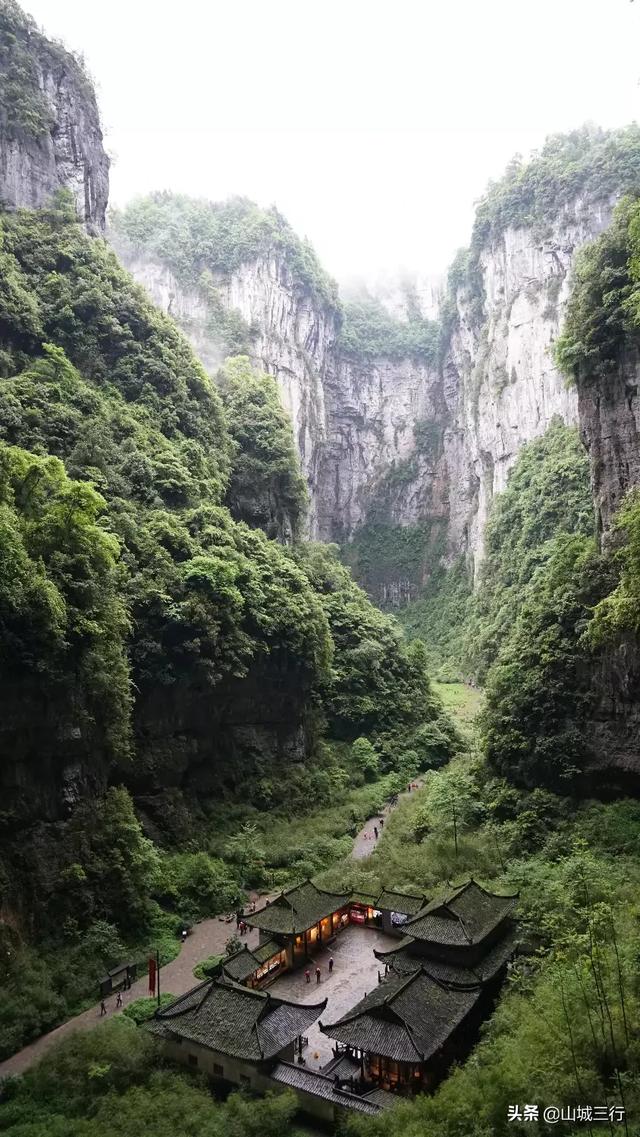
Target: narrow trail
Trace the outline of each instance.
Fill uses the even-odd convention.
[[[211,955],[224,953],[225,942],[235,933],[235,922],[229,923],[216,917],[198,923],[182,946],[178,956],[171,962],[162,968],[160,975],[161,990],[178,996],[192,988],[198,981],[193,974],[193,969],[197,964]],[[106,1016],[100,1017],[100,1004],[68,1020],[0,1064],[0,1078],[21,1074],[37,1061],[53,1046],[76,1031],[90,1029],[121,1013],[115,1008],[116,996],[112,995],[105,1000],[108,1010]],[[148,980],[146,975],[134,982],[129,991],[123,993],[124,1005],[148,994]],[[258,946],[258,930],[250,930],[241,940],[251,947]]]
[[[174,960],[161,969],[161,990],[179,996],[194,986],[197,981],[193,974],[193,968],[201,961],[214,954],[223,954],[226,942],[235,931],[235,923],[226,923],[224,919],[215,917],[196,924]],[[52,1047],[74,1032],[91,1029],[121,1013],[115,1006],[116,995],[106,999],[107,1015],[101,1017],[99,1003],[42,1036],[0,1064],[0,1079],[21,1074],[31,1067]],[[370,818],[355,837],[351,857],[359,861],[370,856],[376,845],[374,825],[382,835],[379,818],[386,819],[397,805],[387,804],[383,810]],[[124,1006],[148,994],[148,981],[146,975],[136,981],[129,990],[123,994]],[[257,929],[250,929],[242,941],[250,947],[257,946],[259,935]],[[398,796],[398,802],[411,794],[406,791]],[[424,783],[417,778],[413,784],[418,788]]]
[[[408,797],[422,787],[424,783],[424,778],[416,778],[411,784],[416,788],[412,791],[408,790],[400,794],[395,804],[388,803],[382,810],[370,817],[356,836],[351,854],[351,858],[355,860],[361,860],[371,856],[384,830],[379,823],[381,817],[385,823],[387,818],[401,800]],[[378,830],[378,839],[376,839],[375,830],[376,826]]]

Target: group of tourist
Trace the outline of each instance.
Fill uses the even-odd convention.
[[[378,821],[378,825],[374,825],[372,833],[366,832],[364,834],[364,839],[367,840],[373,839],[373,840],[377,841],[379,837],[379,832],[383,829],[384,825],[384,818],[380,817]]]
[[[321,981],[321,968],[318,964],[315,969],[316,981],[318,985]],[[334,961],[333,957],[329,957],[328,966],[329,975],[332,974],[334,966]],[[307,984],[309,984],[311,979],[311,973],[309,967],[305,971],[305,979]]]
[[[118,990],[115,1005],[116,1010],[120,1009],[124,1006],[124,1002],[122,992]],[[102,999],[100,1005],[100,1013],[99,1011],[100,1018],[108,1014],[108,1008],[105,999]]]

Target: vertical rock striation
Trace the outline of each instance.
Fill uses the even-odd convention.
[[[109,184],[109,160],[105,151],[94,91],[79,61],[71,54],[39,33],[33,22],[8,0],[4,0],[0,28],[0,200],[5,208],[43,208],[60,188],[66,188],[72,193],[78,215],[90,233],[99,234],[104,231]]]
[[[484,315],[479,321],[468,298],[457,295],[458,318],[443,365],[444,392],[450,417],[445,437],[445,451],[450,482],[448,551],[450,559],[464,552],[476,567],[482,557],[483,533],[493,497],[504,489],[508,475],[523,445],[544,433],[555,415],[570,425],[578,422],[577,393],[560,374],[549,350],[559,331],[570,288],[570,270],[577,249],[608,226],[613,208],[613,198],[587,207],[577,198],[553,222],[542,237],[531,228],[509,228],[480,255],[480,270],[484,300]]]
[[[292,417],[296,444],[310,491],[309,535],[323,540],[347,542],[372,518],[380,519],[381,492],[385,500],[385,524],[407,527],[445,522],[448,537],[438,553],[450,563],[463,554],[474,568],[482,559],[483,531],[494,494],[501,491],[521,447],[544,432],[555,415],[572,424],[578,421],[577,394],[559,374],[549,350],[560,328],[574,252],[608,225],[613,207],[613,196],[594,204],[575,198],[541,234],[532,227],[510,227],[479,253],[480,297],[458,291],[452,330],[439,364],[428,364],[415,358],[358,359],[340,348],[338,311],[301,289],[283,254],[264,255],[215,280],[216,291],[226,310],[238,312],[253,333],[251,353],[256,364],[277,378],[284,405]],[[184,287],[165,264],[130,247],[115,233],[113,239],[122,260],[162,309],[177,318],[209,371],[220,365],[226,349],[212,325],[206,297],[197,287]],[[396,581],[381,582],[384,595],[406,597],[412,592]],[[427,429],[438,443],[424,450],[416,426]]]

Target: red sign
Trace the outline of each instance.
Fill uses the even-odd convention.
[[[149,996],[154,996],[156,989],[156,959],[153,957],[149,957],[148,966],[148,981]]]

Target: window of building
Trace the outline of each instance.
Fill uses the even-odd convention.
[[[224,1077],[224,1069],[222,1065],[213,1062],[213,1074],[218,1077]]]
[[[194,1067],[198,1067],[198,1059],[197,1055],[189,1053],[188,1058],[188,1062],[189,1066]]]

